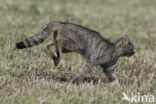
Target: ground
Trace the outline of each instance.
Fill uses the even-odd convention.
[[[132,93],[137,96],[148,95],[153,95],[156,103],[156,0],[81,0],[10,0],[0,0],[0,98],[1,104],[112,104],[135,103],[133,102],[123,101],[123,92],[130,97]],[[120,81],[120,86],[113,85],[108,82],[100,66],[94,67],[93,72],[88,75],[88,79],[94,79],[78,85],[71,83],[72,78],[79,72],[79,70],[83,63],[83,59],[80,55],[73,53],[63,55],[63,57],[59,66],[55,67],[51,58],[46,54],[46,46],[53,41],[49,40],[39,46],[22,50],[14,50],[15,43],[38,32],[50,21],[66,21],[82,25],[97,31],[101,33],[105,37],[112,41],[127,33],[135,48],[135,56],[128,58],[121,58],[118,62],[116,72]],[[139,103],[147,104],[150,102],[145,100],[142,102],[134,102]]]

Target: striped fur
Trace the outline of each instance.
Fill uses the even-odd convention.
[[[45,41],[43,40],[46,40],[51,34],[52,36],[51,32],[53,32],[55,27],[56,26],[52,26],[56,23],[49,23],[42,31],[35,35],[27,38],[24,40],[20,42],[16,43],[16,48],[19,49],[27,48],[32,47],[36,45],[38,45],[43,42]]]
[[[96,65],[101,65],[101,68],[102,66],[104,72],[112,82],[112,79],[116,79],[114,73],[114,67],[118,59],[119,58],[123,56],[132,56],[134,53],[134,48],[127,35],[120,38],[113,42],[110,41],[101,36],[101,34],[95,31],[79,25],[70,23],[60,22],[50,22],[42,31],[35,35],[27,38],[23,41],[16,43],[16,48],[18,49],[22,49],[35,46],[36,45],[38,45],[48,38],[53,36],[54,42],[54,43],[47,46],[48,49],[52,58],[53,58],[56,67],[59,63],[61,58],[61,54],[64,53],[72,52],[76,52],[80,54],[85,58],[85,62],[82,68],[80,73],[79,78],[85,75],[90,72],[92,67]]]

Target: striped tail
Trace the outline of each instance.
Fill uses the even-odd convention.
[[[53,28],[52,25],[47,25],[42,31],[35,35],[27,38],[24,40],[20,42],[16,43],[16,48],[18,49],[22,49],[32,47],[36,45],[38,45],[43,42],[45,41],[43,40],[45,40],[50,36],[53,29],[51,28]]]

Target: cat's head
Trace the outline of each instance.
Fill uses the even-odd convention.
[[[127,35],[124,36],[120,38],[115,41],[115,49],[118,55],[121,56],[126,56],[130,57],[130,56],[134,55],[135,51],[134,53],[134,47],[132,43],[129,39]]]

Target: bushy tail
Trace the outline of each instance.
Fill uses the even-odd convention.
[[[48,38],[52,33],[51,33],[53,29],[52,30],[53,26],[51,25],[47,25],[42,31],[35,35],[27,38],[24,40],[20,42],[16,43],[16,48],[18,49],[22,49],[32,47],[36,45],[38,45]]]

